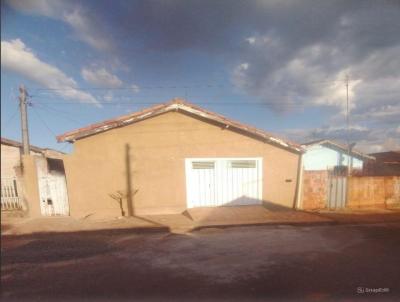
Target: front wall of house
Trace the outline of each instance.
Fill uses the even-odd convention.
[[[14,177],[20,177],[21,171],[21,151],[19,147],[12,146],[4,144],[1,144],[1,177],[11,178]],[[41,153],[39,153],[31,151],[30,154],[33,155],[37,155]]]
[[[212,157],[263,157],[263,200],[282,205],[292,207],[294,201],[297,177],[298,155],[271,145],[177,112],[170,112],[165,114],[137,123],[98,134],[75,142],[73,154],[65,156],[65,163],[71,215],[76,216],[94,215],[105,216],[120,216],[119,203],[109,195],[120,193],[124,194],[128,191],[136,192],[133,197],[133,206],[134,214],[156,214],[182,212],[186,207],[185,158]],[[128,207],[124,201],[125,212]],[[126,173],[129,167],[130,173]]]
[[[19,148],[18,148],[11,146],[1,144],[1,177],[16,177],[20,164],[21,159],[20,158],[20,153]]]
[[[347,166],[348,160],[348,155],[344,154],[332,149],[319,145],[314,145],[316,146],[309,147],[303,157],[304,169],[307,171],[320,171],[324,170],[331,169],[335,166],[342,165]],[[352,168],[362,168],[364,162],[352,156]]]

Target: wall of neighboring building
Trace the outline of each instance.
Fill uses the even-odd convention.
[[[21,165],[21,152],[19,147],[12,146],[4,144],[1,144],[1,177],[20,177],[20,173],[21,171],[20,169]],[[39,155],[42,153],[39,153],[31,151],[31,155]]]
[[[327,170],[328,168],[332,168],[339,165],[348,166],[348,155],[321,145],[315,145],[307,148],[307,151],[304,155],[303,162],[305,171]],[[351,157],[352,163],[352,167],[361,169],[363,165],[362,161],[354,157]]]
[[[186,209],[185,158],[212,157],[263,157],[263,200],[292,208],[294,202],[299,155],[218,126],[200,120],[178,112],[170,112],[138,123],[97,134],[75,142],[73,153],[64,157],[71,216],[81,216],[93,214],[108,216],[116,216],[121,215],[118,202],[109,195],[120,192],[125,196],[127,191],[136,192],[133,196],[132,206],[135,214],[177,213]],[[129,209],[126,198],[124,198],[124,209]]]
[[[19,148],[18,148],[11,146],[1,144],[1,177],[15,177],[18,173],[21,161]]]

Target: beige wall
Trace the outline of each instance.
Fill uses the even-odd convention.
[[[17,173],[16,169],[19,169],[20,165],[20,153],[19,148],[1,144],[1,177],[14,177],[18,174]]]
[[[1,177],[20,177],[21,157],[21,151],[19,147],[11,146],[3,144],[1,144]],[[40,155],[40,153],[35,152],[31,151],[30,154],[33,155]]]
[[[182,212],[186,207],[186,188],[184,159],[192,157],[262,157],[264,182],[263,187],[263,199],[275,203],[289,207],[293,207],[297,175],[298,155],[282,149],[217,126],[206,123],[178,112],[170,112],[165,114],[137,123],[98,134],[75,142],[73,153],[64,157],[71,216],[83,216],[93,214],[104,216],[118,216],[120,212],[117,202],[108,195],[118,191],[127,192],[127,172],[126,145],[130,148],[129,162],[132,191],[138,190],[133,200],[135,214],[148,214]],[[285,182],[290,178],[292,182]]]
[[[37,173],[36,160],[40,156],[28,155],[22,155],[23,168],[22,187],[23,191],[24,201],[25,206],[27,209],[29,217],[40,217],[41,215],[39,195],[38,178]]]

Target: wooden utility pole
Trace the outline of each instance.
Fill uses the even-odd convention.
[[[19,96],[19,102],[21,118],[22,143],[23,149],[23,154],[25,155],[29,155],[30,153],[29,134],[28,130],[27,109],[27,92],[23,84],[19,88],[20,95]]]

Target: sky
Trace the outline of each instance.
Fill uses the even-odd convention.
[[[86,125],[132,112],[179,97],[210,110],[300,143],[318,139],[327,139],[355,143],[357,149],[368,153],[400,149],[400,0],[339,0],[323,1],[301,0],[219,0],[161,0],[132,1],[6,0],[1,3],[1,136],[21,140],[18,101],[18,87],[24,83],[29,95],[28,118],[31,144],[70,152],[73,148],[67,143],[57,143],[55,136]],[[346,123],[346,79],[348,79],[349,113],[349,129]]]

